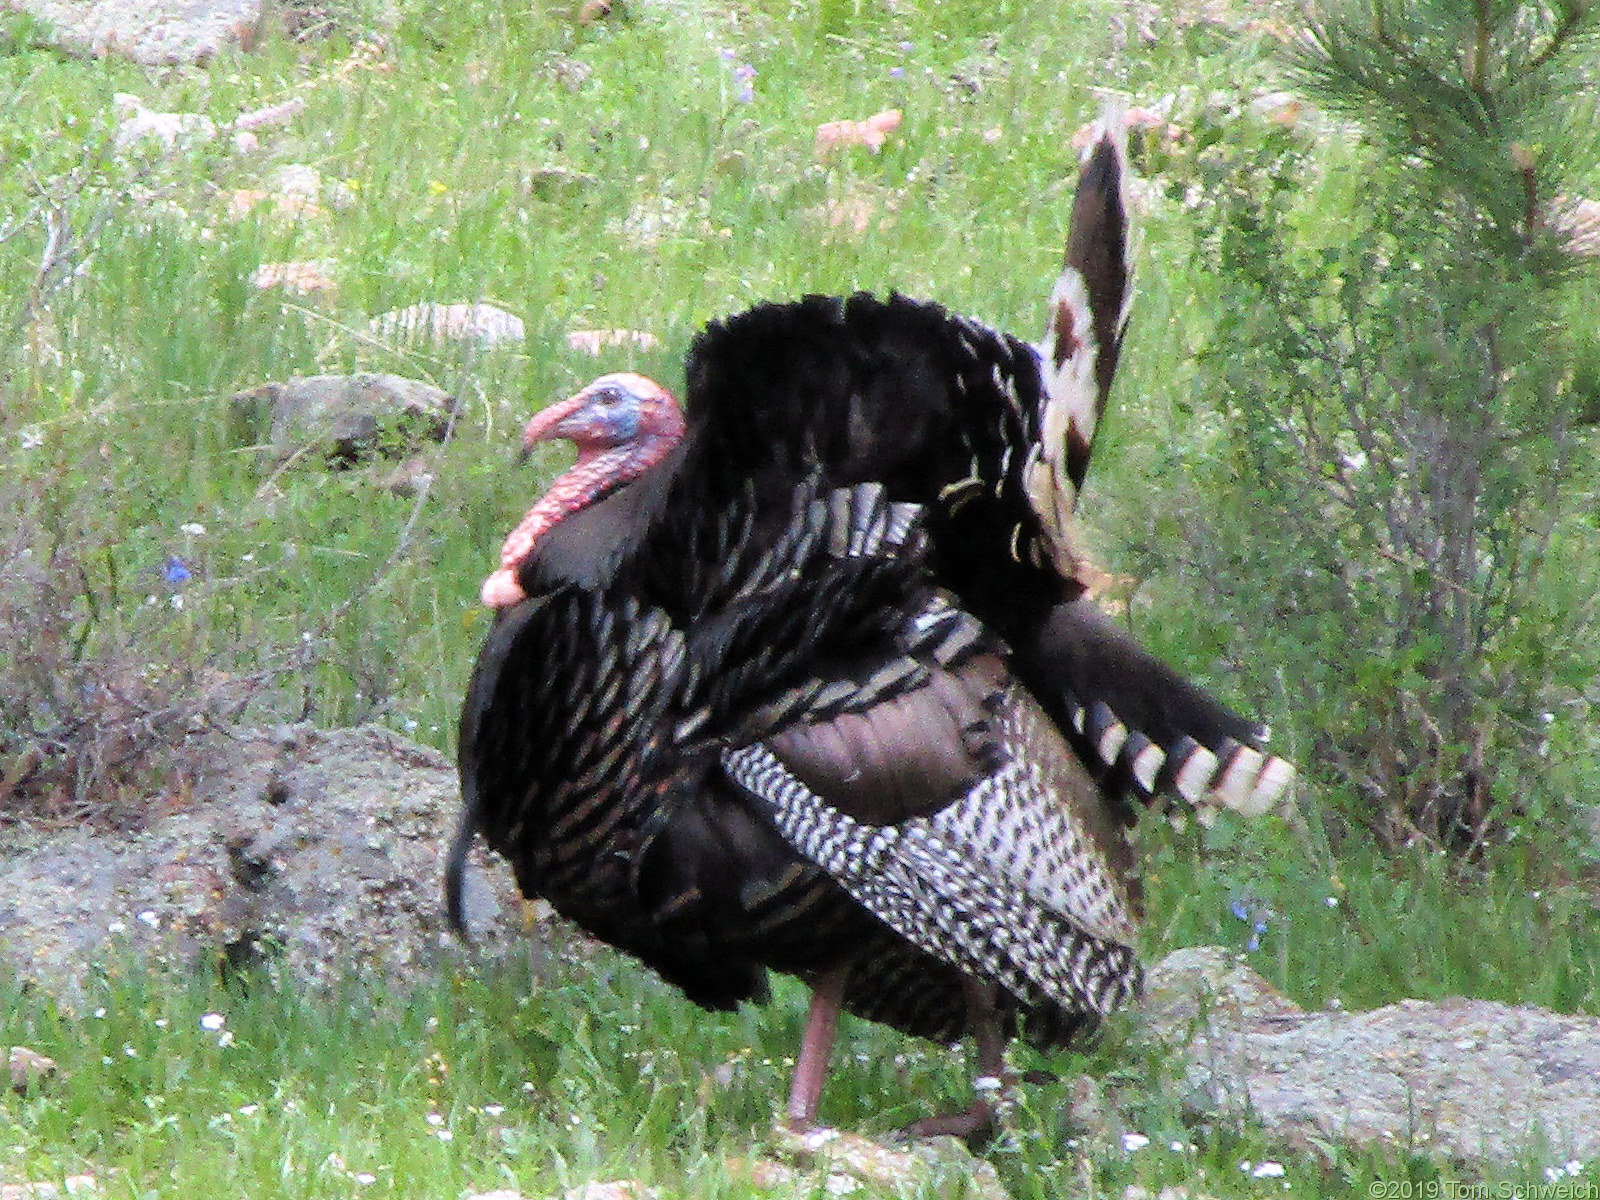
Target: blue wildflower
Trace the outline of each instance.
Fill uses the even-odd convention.
[[[192,573],[180,556],[174,554],[168,557],[163,569],[164,580],[169,584],[175,586],[180,586],[192,578]]]
[[[1270,908],[1259,898],[1252,896],[1230,898],[1229,910],[1235,918],[1251,925],[1251,935],[1246,945],[1247,952],[1254,952],[1260,948],[1261,938],[1269,926]]]

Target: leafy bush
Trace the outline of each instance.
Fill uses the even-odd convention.
[[[1326,131],[1344,150],[1315,158],[1298,127],[1264,125],[1252,136],[1200,148],[1194,162],[1203,250],[1218,275],[1220,308],[1197,383],[1225,412],[1220,453],[1230,477],[1208,499],[1230,515],[1225,524],[1194,531],[1209,578],[1242,627],[1274,641],[1264,657],[1291,666],[1302,711],[1317,729],[1315,758],[1354,784],[1363,800],[1361,817],[1391,845],[1421,838],[1469,850],[1524,796],[1506,785],[1544,740],[1543,715],[1561,697],[1581,694],[1598,661],[1573,608],[1544,586],[1554,550],[1592,554],[1593,536],[1581,528],[1585,346],[1569,317],[1590,281],[1550,218],[1596,163],[1593,123],[1579,114],[1595,98],[1586,55],[1600,29],[1600,5],[1501,2],[1474,6],[1419,0],[1409,4],[1325,3],[1292,63],[1324,109],[1358,122]]]

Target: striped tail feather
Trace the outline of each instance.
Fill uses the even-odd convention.
[[[1037,347],[1043,390],[1039,441],[1030,455],[1026,488],[1030,504],[1044,526],[1057,562],[1065,569],[1073,559],[1071,523],[1113,380],[1132,300],[1125,120],[1120,107],[1111,107],[1101,116],[1081,167],[1062,270],[1051,292],[1047,329]]]
[[[1040,692],[1052,692],[1085,751],[1144,798],[1172,792],[1194,806],[1203,822],[1223,807],[1253,816],[1272,809],[1285,797],[1295,775],[1294,766],[1262,749],[1268,731],[1233,713],[1164,666],[1108,622],[1091,618],[1087,599],[1062,606],[1038,650],[1049,660]],[[1132,300],[1125,114],[1119,105],[1110,105],[1098,121],[1083,158],[1062,271],[1050,295],[1048,328],[1037,347],[1042,381],[1040,439],[1030,456],[1025,490],[1060,569],[1072,576],[1077,562],[1071,523],[1112,385]]]
[[[1195,807],[1203,822],[1223,807],[1251,817],[1272,810],[1286,797],[1296,772],[1291,763],[1264,750],[1270,730],[1238,715],[1155,657],[1085,597],[1058,606],[1024,650],[1022,661],[1030,663],[1029,684],[1064,725],[1073,731],[1078,748],[1114,780],[1122,780],[1141,798],[1173,794]]]
[[[1251,818],[1275,809],[1285,799],[1297,769],[1285,759],[1224,736],[1214,750],[1181,733],[1163,747],[1140,729],[1128,727],[1102,699],[1085,703],[1070,692],[1062,693],[1071,724],[1091,748],[1102,767],[1124,773],[1140,795],[1147,798],[1163,793],[1174,793],[1193,806],[1201,823],[1208,824],[1223,807]]]

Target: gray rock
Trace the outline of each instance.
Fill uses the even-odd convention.
[[[365,374],[294,377],[236,393],[231,399],[235,437],[247,444],[268,443],[275,464],[317,449],[334,465],[351,466],[380,456],[403,459],[415,452],[424,441],[442,441],[448,427],[453,400],[450,394],[429,384],[395,375]]]
[[[70,53],[98,56],[116,53],[150,66],[205,62],[223,50],[252,47],[262,32],[263,0],[4,0],[7,8],[27,14],[47,27],[57,45]]]
[[[58,1067],[54,1060],[27,1047],[18,1045],[9,1047],[7,1053],[8,1071],[11,1089],[20,1094],[26,1094],[58,1076]]]
[[[114,144],[118,150],[126,150],[147,142],[154,143],[170,151],[202,144],[217,137],[217,126],[211,118],[199,113],[158,112],[147,108],[133,95],[118,92],[113,98],[113,111],[118,121]]]
[[[797,1164],[799,1171],[768,1160],[735,1163],[733,1172],[762,1187],[773,1186],[794,1195],[848,1194],[865,1184],[870,1193],[880,1189],[892,1195],[910,1195],[968,1200],[1010,1200],[993,1164],[975,1157],[961,1141],[950,1137],[931,1138],[906,1148],[892,1148],[857,1134],[822,1127],[798,1134],[779,1124],[773,1131],[774,1149]]]
[[[275,735],[256,731],[214,740],[195,788],[142,831],[113,833],[81,828],[35,838],[9,837],[0,857],[0,964],[15,977],[72,1000],[96,963],[130,951],[161,962],[269,963],[303,983],[329,982],[347,973],[379,973],[403,988],[430,976],[440,964],[458,961],[463,950],[443,925],[442,862],[460,801],[455,772],[444,756],[376,726],[324,734],[300,727]],[[524,955],[531,948],[515,886],[503,864],[474,858],[468,876],[476,952],[491,956]]]
[[[570,200],[593,187],[598,181],[596,176],[557,165],[530,168],[524,175],[524,189],[529,195],[543,200],[554,201]]]
[[[1352,1146],[1383,1144],[1466,1162],[1514,1163],[1527,1154],[1543,1154],[1558,1162],[1600,1156],[1600,1018],[1557,1014],[1546,1009],[1470,999],[1408,1000],[1367,1012],[1304,1012],[1219,947],[1179,951],[1153,968],[1145,1013],[1150,1032],[1185,1056],[1188,1101],[1213,1116],[1250,1114],[1294,1149],[1316,1151],[1331,1143]]]
[[[525,323],[509,311],[487,303],[447,303],[425,302],[381,314],[369,321],[369,331],[374,336],[390,342],[413,343],[432,341],[473,342],[483,346],[522,343],[525,338]]]

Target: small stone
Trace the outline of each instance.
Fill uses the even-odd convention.
[[[242,221],[253,216],[262,216],[287,221],[319,219],[324,211],[320,206],[304,197],[256,189],[236,189],[228,193],[226,212],[232,221]]]
[[[877,113],[862,120],[842,120],[824,123],[817,127],[815,135],[815,153],[819,158],[833,150],[844,147],[864,147],[876,154],[894,130],[902,123],[902,113],[897,108]]]
[[[159,112],[147,109],[137,97],[124,93],[117,93],[113,98],[113,112],[119,119],[114,143],[118,150],[127,150],[148,141],[158,142],[165,150],[172,151],[207,142],[215,138],[218,128],[212,119],[202,114],[175,112]]]
[[[431,486],[435,476],[433,465],[421,455],[415,455],[398,464],[392,471],[373,477],[373,484],[381,490],[402,498],[416,497],[424,488]]]
[[[280,289],[297,294],[330,293],[337,291],[337,285],[331,274],[333,264],[329,259],[311,261],[262,263],[252,274],[250,280],[252,286],[260,290]]]
[[[245,445],[268,443],[274,463],[282,464],[316,447],[332,465],[349,467],[376,457],[410,457],[426,441],[442,441],[448,428],[453,397],[427,383],[392,374],[362,374],[294,377],[236,393],[231,399],[235,438]]]
[[[657,1190],[633,1181],[620,1181],[587,1183],[563,1192],[558,1200],[659,1200],[660,1194]]]
[[[545,69],[554,80],[570,92],[577,92],[590,77],[592,70],[588,64],[561,54],[555,54],[548,61]]]
[[[909,1149],[890,1148],[862,1136],[830,1129],[814,1129],[800,1135],[780,1125],[773,1132],[779,1149],[802,1165],[825,1174],[824,1187],[831,1194],[845,1194],[862,1184],[900,1194],[941,1195],[952,1185],[959,1190],[949,1193],[977,1200],[1010,1200],[993,1165],[973,1156],[964,1144],[954,1138],[942,1137],[920,1142]]]
[[[16,1184],[0,1184],[0,1200],[57,1200],[62,1196],[83,1196],[98,1192],[98,1184],[94,1177],[89,1175],[67,1176],[59,1186],[51,1182],[32,1182]]]
[[[1565,251],[1576,256],[1593,258],[1600,257],[1600,201],[1581,197],[1558,196],[1546,209],[1545,216],[1551,228],[1558,236]]]
[[[731,1178],[745,1182],[757,1189],[766,1190],[786,1189],[792,1191],[796,1190],[803,1178],[800,1172],[789,1166],[770,1158],[761,1157],[753,1159],[731,1158],[726,1161],[727,1172]]]
[[[1075,1077],[1068,1085],[1068,1096],[1064,1113],[1065,1123],[1075,1134],[1109,1142],[1121,1127],[1114,1108],[1108,1101],[1101,1084],[1092,1076],[1086,1074]]]
[[[369,322],[369,329],[376,336],[390,340],[434,339],[439,340],[474,341],[487,345],[525,340],[525,327],[521,319],[505,310],[489,304],[443,304],[424,302],[377,316]]]
[[[306,109],[306,103],[304,99],[297,97],[288,101],[243,113],[233,121],[232,126],[236,131],[242,132],[279,125],[286,124]]]
[[[1290,92],[1274,91],[1259,95],[1250,102],[1250,110],[1256,115],[1276,124],[1290,126],[1298,122],[1303,112],[1304,104],[1302,99]]]
[[[58,1068],[54,1060],[27,1047],[14,1045],[8,1052],[8,1066],[11,1088],[19,1093],[26,1092],[58,1075]]]
[[[350,186],[339,180],[326,177],[313,167],[296,163],[283,166],[273,173],[268,182],[271,191],[284,196],[295,197],[313,205],[337,209],[349,208],[356,203],[356,194]]]
[[[49,29],[56,44],[67,53],[98,57],[115,54],[145,65],[164,66],[206,62],[225,49],[252,49],[261,35],[264,0],[7,0],[5,7],[28,13]]]
[[[623,329],[602,330],[574,330],[565,335],[568,348],[598,357],[608,348],[630,348],[642,350],[651,350],[659,348],[661,343],[655,336],[647,331]]]

